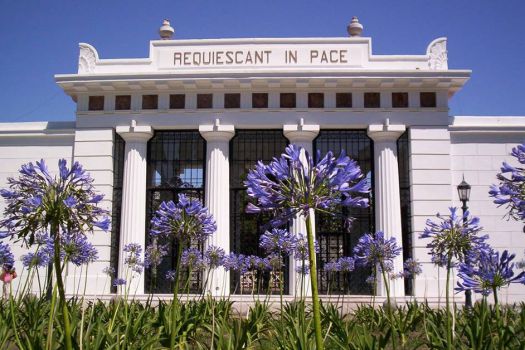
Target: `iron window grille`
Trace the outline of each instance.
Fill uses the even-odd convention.
[[[231,252],[249,255],[265,256],[264,252],[259,246],[259,237],[270,227],[266,226],[271,216],[262,214],[247,214],[245,210],[248,202],[248,198],[244,184],[249,170],[259,161],[266,163],[270,162],[273,158],[281,155],[288,143],[281,130],[236,130],[236,134],[230,142],[230,222]],[[266,273],[262,274],[247,273],[241,277],[239,273],[230,272],[231,294],[250,294],[254,292],[262,294],[267,292],[274,293],[279,292],[278,275]],[[289,292],[289,283],[288,274],[289,265],[286,260],[283,273],[284,285],[284,294]]]
[[[189,197],[196,198],[204,202],[204,189],[206,149],[206,143],[198,131],[156,131],[154,136],[148,143],[147,164],[146,243],[150,244],[151,240],[149,233],[151,219],[162,201],[178,201],[178,194],[183,193]],[[172,291],[172,282],[165,278],[166,272],[175,268],[176,260],[177,245],[174,240],[162,241],[158,240],[158,244],[168,244],[168,254],[164,259],[161,265],[157,267],[156,276],[150,268],[145,271],[145,291],[153,293],[168,293]],[[187,290],[180,290],[183,292],[200,293],[203,287],[203,277],[201,272],[192,272],[190,277],[189,272],[181,269],[180,282],[181,287],[187,286]],[[195,244],[196,247],[203,248],[200,244]]]
[[[120,235],[121,212],[122,200],[123,174],[124,170],[125,150],[125,141],[121,136],[115,133],[114,137],[113,154],[113,194],[112,198],[111,227],[111,239],[110,262],[110,266],[115,270],[115,276],[118,276],[118,261],[119,257]],[[116,293],[116,287],[111,284],[111,292]]]

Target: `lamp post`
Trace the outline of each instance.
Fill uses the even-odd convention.
[[[463,175],[463,180],[457,187],[458,194],[459,198],[462,203],[462,207],[463,215],[468,209],[467,203],[469,200],[471,187],[465,180]],[[465,290],[465,307],[470,309],[472,306],[472,292],[469,290]],[[463,216],[463,223],[465,227],[467,224],[467,217]],[[467,261],[467,252],[464,252],[464,257]]]

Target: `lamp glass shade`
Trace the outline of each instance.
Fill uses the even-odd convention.
[[[471,187],[464,179],[457,187],[459,198],[461,201],[466,202],[464,201],[469,201],[470,195]]]

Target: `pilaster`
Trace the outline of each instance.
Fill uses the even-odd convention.
[[[374,142],[374,171],[375,187],[374,191],[375,201],[375,211],[376,231],[383,231],[386,238],[395,237],[397,244],[402,247],[402,235],[399,180],[399,175],[397,155],[397,140],[406,129],[404,125],[390,125],[388,118],[383,125],[370,125],[368,129],[368,135]],[[404,279],[396,279],[391,282],[391,294],[395,297],[399,297],[404,296]],[[403,268],[402,252],[394,261],[394,272],[400,272]],[[381,286],[380,290],[385,293],[384,286]]]
[[[230,251],[230,234],[229,230],[230,226],[230,217],[229,200],[230,196],[229,155],[229,142],[235,133],[234,125],[221,125],[218,118],[214,125],[199,125],[199,131],[202,136],[207,142],[205,196],[205,204],[209,211],[215,218],[217,226],[217,232],[209,238],[207,245],[213,245],[222,248],[228,255]],[[215,296],[224,296],[229,294],[229,272],[225,271],[223,267],[219,267],[210,278],[206,287],[208,292]]]
[[[118,274],[120,278],[130,278],[127,276],[127,266],[124,265],[125,254],[123,250],[124,246],[130,243],[136,243],[140,245],[144,251],[145,247],[146,193],[147,155],[147,142],[153,135],[153,129],[149,126],[137,126],[134,120],[130,126],[117,126],[116,131],[125,141],[125,155],[123,179],[120,240],[118,270]],[[140,295],[144,293],[144,278],[142,273],[127,283],[132,292]]]
[[[290,142],[302,148],[301,157],[301,161],[306,163],[306,151],[313,157],[313,141],[319,133],[320,127],[319,125],[305,125],[302,117],[299,124],[283,125],[283,134]],[[290,286],[289,290],[291,295],[296,295],[301,289],[300,283],[301,279],[299,275],[296,271],[296,267],[300,266],[301,262],[297,261],[291,257],[290,262],[290,274],[289,276]],[[306,237],[307,233],[306,228],[306,221],[304,216],[296,216],[292,222],[291,233],[296,235],[300,233]],[[305,276],[302,280],[303,286],[302,290],[306,297],[311,295],[311,284],[309,276]],[[310,210],[310,215],[312,219],[312,227],[314,236],[315,238],[315,214],[313,210]]]

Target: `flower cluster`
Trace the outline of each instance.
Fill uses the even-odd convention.
[[[209,236],[216,231],[216,224],[214,218],[202,204],[198,199],[190,198],[183,194],[179,194],[177,204],[172,201],[166,202],[162,202],[151,221],[152,227],[150,234],[154,236],[172,237],[184,244],[195,241],[202,242]]]
[[[0,226],[5,227],[11,236],[22,240],[30,245],[34,243],[36,232],[48,231],[52,222],[63,226],[62,229],[67,228],[66,232],[83,235],[87,232],[92,232],[97,227],[105,231],[109,228],[108,211],[97,206],[104,197],[94,192],[93,181],[78,162],[73,163],[71,169],[67,169],[67,163],[64,158],[58,161],[59,171],[59,176],[51,176],[44,160],[38,162],[22,165],[19,178],[8,178],[9,189],[0,189],[0,195],[6,200],[7,205],[4,211],[4,218],[0,222]]]
[[[331,151],[323,157],[318,153],[318,161],[315,165],[309,154],[296,145],[289,145],[280,158],[274,158],[267,166],[260,161],[249,173],[245,182],[248,195],[257,202],[248,204],[247,213],[257,213],[264,211],[274,212],[275,217],[270,223],[273,227],[277,227],[285,223],[297,215],[309,216],[309,209],[321,210],[325,212],[331,212],[338,205],[353,207],[368,207],[368,199],[362,196],[369,193],[369,183],[363,176],[357,163],[346,156],[344,152],[336,159]],[[305,160],[300,159],[303,151],[305,155]]]
[[[425,230],[419,237],[425,239],[431,239],[427,246],[430,250],[429,254],[432,254],[432,260],[436,265],[446,267],[450,264],[452,266],[454,262],[452,261],[453,257],[460,261],[464,261],[466,253],[474,249],[481,249],[488,236],[479,236],[478,233],[483,229],[479,224],[479,218],[475,217],[470,217],[468,210],[462,215],[457,215],[457,208],[449,208],[450,212],[450,216],[442,216],[437,213],[438,222],[427,220]]]
[[[342,257],[338,259],[337,260],[326,263],[325,262],[324,269],[325,271],[330,273],[341,272],[352,272],[355,268],[355,259],[351,257]]]
[[[362,266],[369,266],[373,268],[377,267],[379,271],[390,272],[393,270],[393,266],[394,259],[401,253],[402,248],[398,247],[395,237],[393,237],[386,239],[383,232],[380,231],[374,234],[366,234],[361,237],[354,249],[354,258],[357,265]]]
[[[146,247],[145,251],[144,262],[144,267],[149,268],[151,267],[154,272],[157,268],[161,263],[164,257],[168,255],[167,245],[159,245],[156,239],[153,239],[152,243]]]
[[[418,260],[416,260],[409,258],[404,262],[403,267],[403,271],[396,274],[391,277],[394,278],[413,278],[418,275],[422,273],[422,269],[421,264]]]
[[[295,242],[294,259],[296,260],[303,261],[307,261],[309,256],[308,249],[308,244],[307,237],[300,233],[296,236]],[[314,240],[314,249],[316,254],[319,253],[319,245],[317,241],[318,240]]]
[[[88,240],[86,236],[82,235],[66,234],[61,237],[61,250],[62,258],[69,262],[73,263],[74,265],[78,266],[91,263],[98,259],[98,253],[96,249]]]
[[[142,252],[142,248],[139,244],[135,243],[130,243],[125,245],[123,249],[124,252],[127,253],[124,259],[124,263],[134,272],[139,274],[142,273],[144,263],[141,258]]]
[[[525,270],[514,277],[514,263],[511,262],[515,258],[515,254],[511,254],[506,250],[501,253],[495,251],[491,249],[486,249],[481,251],[477,263],[473,265],[466,263],[459,264],[459,271],[458,275],[462,281],[458,281],[456,290],[461,291],[472,290],[485,296],[513,283],[525,283]]]
[[[190,247],[182,252],[181,258],[180,262],[182,267],[185,267],[192,271],[202,271],[207,267],[207,263],[205,259],[204,259],[200,250],[196,248]]]
[[[209,246],[205,252],[204,255],[206,261],[207,261],[209,268],[213,269],[223,265],[225,256],[225,252],[222,248],[214,246]]]
[[[259,246],[264,249],[268,254],[287,255],[292,255],[295,250],[297,242],[297,238],[288,231],[287,230],[274,228],[270,231],[266,231],[260,238],[260,242]]]
[[[499,185],[492,185],[489,192],[489,195],[494,198],[494,203],[500,206],[505,205],[508,210],[508,215],[514,219],[519,220],[525,220],[525,168],[521,167],[514,167],[504,161],[501,168],[501,172],[496,176],[500,182]],[[521,144],[513,148],[511,154],[521,165],[525,164],[525,144]]]
[[[4,243],[0,242],[0,268],[11,268],[14,264],[14,256],[9,245]]]

